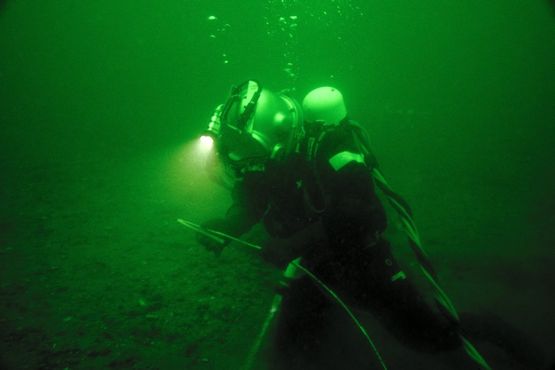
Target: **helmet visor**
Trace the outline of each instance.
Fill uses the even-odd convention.
[[[219,151],[223,156],[224,160],[239,164],[241,162],[257,160],[266,158],[268,154],[264,147],[248,133],[240,131],[227,126],[220,139],[219,146]]]

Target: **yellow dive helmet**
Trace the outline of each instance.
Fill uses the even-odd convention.
[[[319,87],[309,92],[304,98],[302,104],[305,122],[319,122],[325,125],[337,125],[347,116],[347,112],[342,93],[334,87]]]
[[[262,87],[257,81],[249,80],[233,88],[230,95],[224,105],[218,107],[212,118],[207,132],[214,137],[220,159],[239,168],[263,162],[282,149],[289,151],[293,149],[302,134],[302,110],[296,101],[284,94],[276,93]]]

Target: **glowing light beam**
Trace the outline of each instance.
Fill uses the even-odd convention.
[[[207,135],[204,135],[199,138],[199,143],[200,149],[204,152],[210,151],[212,148],[214,144],[214,141],[212,137]]]

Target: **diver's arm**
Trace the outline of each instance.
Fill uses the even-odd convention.
[[[325,210],[322,216],[323,225],[330,239],[330,248],[340,248],[345,244],[355,245],[365,243],[368,237],[385,230],[387,222],[383,206],[376,195],[371,170],[376,164],[369,156],[369,144],[364,130],[353,123],[336,127],[326,132],[319,142],[316,150],[314,170],[325,200]]]
[[[325,231],[321,220],[317,220],[289,237],[285,238],[273,238],[268,240],[265,244],[261,252],[262,258],[268,262],[280,268],[284,267],[290,262],[298,257],[305,255],[311,248],[321,248],[327,241]]]
[[[269,192],[266,185],[266,175],[262,172],[250,172],[245,174],[243,178],[237,182],[232,192],[233,203],[226,213],[225,217],[233,228],[234,236],[239,236],[249,231],[255,224],[259,222],[268,207],[269,197]]]
[[[232,190],[232,204],[228,209],[224,217],[212,219],[205,222],[200,225],[206,228],[236,237],[238,237],[247,232],[260,220],[266,209],[268,201],[268,194],[265,190],[262,174],[258,173],[249,173],[242,179],[236,182]],[[209,249],[219,253],[231,241],[227,238],[222,244],[199,233],[197,236],[197,240]]]
[[[387,219],[384,208],[376,194],[373,179],[367,166],[363,163],[353,161],[336,170],[334,175],[327,178],[327,184],[324,184],[329,201],[323,220],[324,226],[331,238],[335,238],[337,242],[356,243],[366,243],[372,238],[384,231],[387,226]]]

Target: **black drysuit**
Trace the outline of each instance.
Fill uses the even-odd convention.
[[[255,224],[262,221],[267,231],[284,250],[280,263],[287,262],[297,257],[302,257],[301,263],[337,292],[342,299],[354,307],[371,313],[404,345],[417,350],[431,352],[450,350],[462,346],[459,334],[461,324],[468,336],[490,342],[502,347],[519,362],[530,364],[540,361],[537,349],[516,329],[493,315],[460,314],[462,324],[454,321],[441,311],[429,306],[401,270],[391,253],[389,243],[381,235],[387,226],[387,218],[383,207],[376,194],[371,170],[376,164],[361,130],[356,124],[344,120],[341,125],[325,131],[309,133],[298,153],[276,158],[243,174],[241,180],[237,181],[232,193],[233,202],[224,219],[206,226],[238,236],[246,232]],[[328,327],[326,312],[335,305],[307,276],[292,280],[285,294],[275,329],[274,356],[270,362],[274,369],[336,369],[344,366],[326,358],[326,349],[319,348],[320,338]],[[373,357],[368,348],[367,357]]]
[[[301,256],[301,262],[353,306],[372,312],[402,343],[417,349],[433,351],[457,348],[460,344],[456,324],[426,305],[419,294],[405,277],[391,254],[389,244],[381,236],[387,225],[386,213],[376,194],[371,173],[372,157],[361,151],[360,136],[356,136],[356,127],[346,120],[339,126],[309,137],[303,144],[301,154],[293,154],[283,158],[269,161],[263,169],[246,173],[233,190],[234,203],[227,212],[224,230],[235,235],[241,235],[262,219],[271,237],[282,238],[291,249],[288,260]],[[322,363],[312,358],[305,361],[299,360],[297,355],[314,356],[313,349],[309,342],[318,340],[323,312],[333,304],[306,276],[293,281],[285,295],[276,330],[275,346],[279,355],[271,361],[279,368],[307,368],[311,364],[322,369]]]

